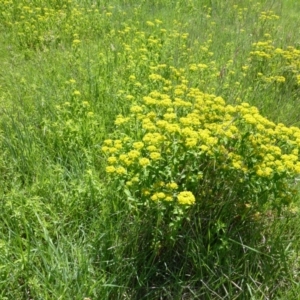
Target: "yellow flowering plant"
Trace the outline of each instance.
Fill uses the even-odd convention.
[[[254,90],[256,95],[256,96],[252,103],[260,107],[263,112],[268,112],[269,116],[273,116],[280,120],[281,118],[281,114],[280,109],[288,110],[292,123],[294,119],[298,119],[297,113],[294,108],[297,103],[300,84],[299,78],[300,70],[300,50],[293,46],[282,46],[272,39],[271,35],[266,33],[262,39],[252,44],[252,51],[250,51],[249,56],[245,61],[246,63],[242,67],[244,79],[243,84],[254,96]],[[290,100],[287,102],[281,101],[282,94]],[[271,105],[275,100],[278,104],[278,106]],[[249,81],[254,82],[250,88],[249,86]],[[265,101],[260,101],[262,97]]]
[[[212,94],[206,94],[195,88],[189,88],[185,83],[176,81],[167,94],[162,91],[155,90],[133,103],[126,118],[126,122],[120,122],[120,115],[115,121],[116,128],[112,139],[105,140],[102,149],[107,159],[107,174],[117,185],[127,198],[133,211],[138,212],[148,209],[154,217],[156,240],[169,239],[174,240],[184,221],[195,215],[202,216],[211,215],[211,211],[218,211],[226,207],[224,215],[214,216],[221,220],[229,215],[231,220],[237,217],[250,218],[267,210],[280,209],[292,201],[295,189],[294,180],[300,173],[300,163],[298,159],[298,149],[300,145],[300,129],[295,127],[287,127],[282,124],[276,124],[263,117],[256,108],[246,103],[234,106],[227,105],[223,99]]]

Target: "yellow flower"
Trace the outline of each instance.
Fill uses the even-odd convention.
[[[81,95],[80,91],[76,90],[73,92],[74,97],[75,96],[80,96]]]
[[[273,169],[269,167],[266,167],[262,169],[258,169],[256,173],[258,176],[265,177],[270,177],[272,174],[273,173]]]
[[[285,77],[281,76],[275,76],[275,81],[278,82],[282,83],[285,82]]]
[[[148,189],[144,189],[143,188],[142,193],[144,196],[149,196],[150,195],[150,191]]]
[[[185,145],[188,147],[195,147],[197,144],[197,139],[195,138],[187,138],[186,141]]]
[[[264,173],[262,169],[260,167],[256,172],[257,175],[262,177]]]
[[[155,145],[155,144],[159,144],[160,142],[164,140],[164,138],[161,134],[157,133],[148,133],[143,137],[143,141],[146,143],[149,143]]]
[[[143,121],[142,128],[147,130],[150,131],[155,131],[157,129],[153,122],[150,121],[150,119],[144,119]]]
[[[119,159],[119,160],[124,162],[124,160],[125,162],[127,158],[128,160],[128,156],[125,154],[120,154]]]
[[[129,155],[124,154],[120,154],[119,156],[119,160],[124,163],[128,166],[132,164],[133,161],[127,156]]]
[[[141,106],[135,105],[131,107],[130,110],[132,113],[141,113],[143,110]]]
[[[176,119],[176,117],[177,117],[175,113],[167,113],[163,115],[166,120]]]
[[[116,147],[113,147],[109,148],[108,152],[110,153],[114,153],[117,152],[117,148]]]
[[[118,149],[121,149],[122,147],[122,141],[120,140],[115,140],[114,143],[114,147]]]
[[[159,200],[158,199],[157,193],[156,193],[151,196],[151,200],[155,201]]]
[[[139,164],[143,167],[144,167],[150,164],[150,162],[148,158],[140,158],[139,160]]]
[[[232,166],[236,169],[242,169],[242,161],[234,160],[232,162]]]
[[[158,200],[159,199],[164,199],[166,197],[165,193],[161,192],[157,193]]]
[[[174,190],[178,189],[178,187],[177,183],[173,182],[169,183],[165,186],[169,189],[173,189]]]
[[[122,115],[118,115],[115,121],[115,125],[120,125],[125,123],[129,121],[131,119],[128,117],[123,117]]]
[[[182,191],[184,192],[180,192],[177,197],[179,204],[184,205],[191,205],[195,204],[195,198],[193,194],[191,192],[187,191]]]
[[[155,193],[151,196],[151,200],[156,201],[164,199],[166,197],[165,193],[161,192],[157,192]]]
[[[123,167],[119,167],[117,168],[116,169],[116,173],[121,174],[119,175],[126,174],[126,169]]]
[[[107,159],[108,163],[113,164],[117,162],[117,158],[114,156],[112,156]]]
[[[134,159],[140,156],[140,152],[136,150],[130,150],[132,151],[128,152],[128,154],[127,154],[129,158]]]
[[[137,183],[141,180],[139,179],[138,175],[134,176],[136,177],[133,177],[131,181]]]
[[[116,170],[114,166],[107,166],[106,168],[106,172],[109,173],[114,173]]]
[[[294,165],[294,170],[296,174],[299,174],[300,172],[300,162],[297,162],[295,166]]]
[[[180,132],[180,126],[177,124],[167,124],[165,129],[170,133]]]
[[[111,149],[107,146],[103,146],[101,149],[104,153],[109,152],[109,149]]]
[[[170,201],[169,202],[173,200],[173,197],[171,195],[167,195],[164,200],[166,201]]]
[[[244,117],[245,121],[250,124],[256,124],[257,122],[257,121],[254,117],[253,115],[249,114],[245,114]]]
[[[203,152],[207,152],[209,149],[209,147],[205,145],[201,145],[200,148]]]
[[[155,24],[153,22],[149,21],[147,21],[146,24],[151,27],[155,26]]]
[[[129,166],[134,162],[128,158],[127,157],[125,161],[124,161],[127,166]]]
[[[150,112],[146,115],[149,119],[152,119],[156,117],[156,113],[152,111]]]
[[[160,153],[156,152],[151,152],[150,154],[150,158],[155,161],[155,160],[159,160],[161,157]]]
[[[169,123],[165,120],[158,120],[156,123],[157,127],[161,128],[165,128]]]
[[[151,152],[157,151],[157,147],[153,145],[151,145],[147,147],[147,150]]]
[[[191,64],[189,68],[191,71],[197,71],[198,69],[196,64]]]
[[[174,90],[174,94],[177,96],[183,95],[184,93],[184,91],[182,89],[178,88]]]
[[[150,74],[149,77],[150,80],[158,81],[163,79],[161,75],[157,74]]]
[[[133,147],[138,150],[141,150],[139,149],[143,148],[144,144],[143,142],[135,142],[134,144],[133,142]]]

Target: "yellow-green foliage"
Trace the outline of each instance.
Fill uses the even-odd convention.
[[[75,87],[76,83],[74,79],[72,79],[66,82],[66,89],[72,94],[69,100],[59,105],[56,105],[55,110],[56,118],[55,120],[44,118],[42,123],[45,137],[47,138],[49,143],[55,144],[59,147],[59,151],[63,153],[67,150],[69,157],[70,151],[78,151],[79,149],[83,150],[86,157],[88,156],[88,147],[94,143],[98,142],[100,126],[98,120],[96,119],[93,111],[93,107],[89,101],[82,99],[80,91],[76,90]]]

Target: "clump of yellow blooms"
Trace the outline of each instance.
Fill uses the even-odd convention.
[[[229,190],[236,195],[241,194],[239,201],[251,202],[251,207],[259,207],[265,204],[277,206],[290,202],[293,189],[292,180],[300,174],[300,163],[298,159],[298,150],[300,146],[300,129],[296,127],[287,127],[280,123],[276,124],[263,117],[255,107],[243,102],[235,106],[227,105],[224,99],[213,94],[202,93],[198,88],[188,88],[184,76],[180,83],[177,79],[166,94],[163,86],[134,101],[127,116],[118,116],[116,120],[116,130],[112,136],[117,139],[108,139],[104,141],[102,149],[107,157],[107,165],[106,172],[111,179],[122,184],[127,182],[126,187],[135,198],[144,203],[156,203],[189,206],[205,202],[209,198],[218,197],[222,188]],[[150,79],[164,81],[161,75]],[[138,177],[136,181],[131,179]],[[170,67],[170,71],[175,69]]]
[[[195,203],[195,198],[193,194],[191,192],[187,191],[182,191],[184,192],[180,192],[177,197],[178,199],[179,204],[184,205],[191,205]]]
[[[287,46],[285,49],[283,48],[276,47],[274,41],[271,39],[269,34],[265,34],[266,40],[257,42],[252,44],[253,50],[250,52],[249,65],[243,67],[244,71],[248,72],[250,71],[255,73],[256,66],[259,71],[254,74],[257,79],[267,86],[271,84],[279,85],[284,83],[288,84],[293,88],[299,85],[300,63],[300,50],[292,46]],[[269,19],[270,17],[274,18],[274,15],[268,16],[262,13],[262,17]],[[248,68],[250,64],[251,68]]]

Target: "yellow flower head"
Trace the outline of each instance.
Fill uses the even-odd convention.
[[[191,205],[195,204],[195,198],[193,194],[191,192],[187,191],[182,191],[184,192],[180,192],[177,197],[178,201],[179,204],[184,205]]]
[[[178,187],[177,183],[173,182],[169,183],[165,186],[169,189],[174,190],[178,189]]]
[[[159,200],[158,199],[157,193],[156,193],[151,196],[151,200],[155,201]]]
[[[105,153],[109,152],[109,148],[110,149],[108,146],[104,146],[100,149]]]
[[[147,150],[151,152],[153,152],[157,151],[157,147],[153,145],[151,145],[147,147]]]
[[[171,195],[167,195],[164,200],[169,202],[173,200],[173,197]]]
[[[143,189],[143,191],[142,192],[144,196],[149,196],[150,195],[150,191],[147,189]]]
[[[116,170],[114,166],[107,166],[106,168],[106,172],[109,173],[114,173]]]
[[[127,153],[129,154],[127,154],[129,158],[134,159],[139,157],[140,156],[140,152],[136,150],[131,150],[131,151]]]
[[[143,142],[135,142],[134,144],[133,142],[133,147],[137,150],[139,150],[143,148],[144,144]]]
[[[135,105],[131,107],[130,110],[132,113],[141,113],[143,110],[141,106]]]
[[[151,152],[150,154],[150,158],[155,161],[155,160],[159,160],[161,158],[161,154],[158,152]]]
[[[147,158],[143,158],[145,157],[139,159],[139,164],[143,167],[144,167],[150,164],[150,160]]]
[[[116,173],[120,175],[125,174],[126,174],[126,169],[123,167],[120,167],[116,168]]]
[[[164,199],[166,197],[165,193],[161,192],[158,192],[157,195],[158,199]]]
[[[123,117],[122,115],[118,115],[115,121],[115,125],[117,125],[117,126],[128,122],[130,119],[129,117]]]
[[[74,97],[75,96],[80,96],[81,95],[80,91],[76,90],[73,92]]]
[[[114,156],[112,156],[107,159],[107,160],[109,164],[113,164],[117,162],[117,158]]]

